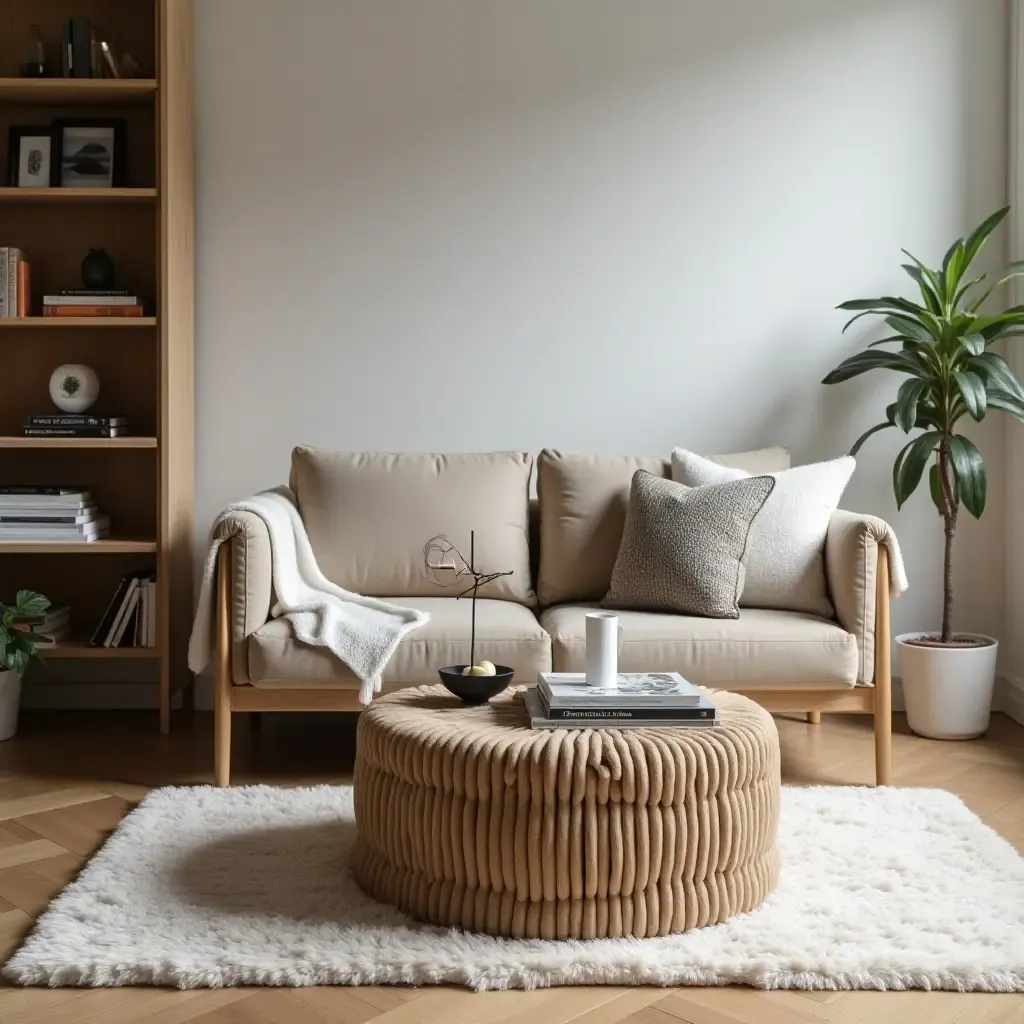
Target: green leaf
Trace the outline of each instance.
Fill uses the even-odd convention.
[[[897,396],[895,416],[896,425],[905,433],[909,433],[916,425],[918,403],[922,395],[928,388],[928,383],[918,378],[910,378],[900,386]]]
[[[984,352],[986,347],[986,341],[983,335],[979,334],[969,334],[958,338],[959,343],[972,355],[978,355]]]
[[[985,386],[981,378],[977,375],[969,371],[958,371],[953,371],[952,375],[958,386],[968,411],[975,420],[979,421],[984,418],[987,410],[987,394]]]
[[[943,260],[941,278],[943,286],[943,294],[950,300],[955,295],[967,265],[965,255],[965,245],[963,239],[958,239],[947,252]]]
[[[901,264],[902,269],[917,283],[927,308],[936,314],[942,314],[942,305],[930,281],[920,266],[911,264]]]
[[[908,443],[897,456],[893,470],[893,486],[898,508],[901,508],[920,483],[923,471],[941,436],[938,431],[928,431]]]
[[[1024,401],[1019,397],[997,389],[990,389],[988,393],[988,402],[990,407],[1009,413],[1024,422]]]
[[[968,360],[968,368],[982,377],[990,387],[1017,396],[1024,401],[1024,389],[1011,368],[1002,357],[994,353],[986,351]]]
[[[892,329],[917,341],[930,344],[938,340],[941,335],[934,334],[927,324],[911,317],[900,315],[892,315],[885,318],[885,323]]]
[[[868,438],[879,431],[893,427],[894,423],[886,422],[874,426],[866,431],[856,440],[849,453],[852,456],[856,456],[859,451]]]
[[[964,506],[975,518],[979,518],[984,510],[986,502],[987,480],[984,462],[980,453],[974,444],[963,435],[953,435],[949,440],[949,452],[952,462],[959,496]]]
[[[18,590],[15,599],[15,612],[18,617],[22,617],[38,615],[50,607],[51,602],[44,595],[28,590]]]
[[[945,516],[945,502],[941,482],[938,463],[933,463],[929,470],[929,487],[931,498],[940,515]]]
[[[29,658],[28,654],[24,651],[19,649],[11,651],[8,647],[7,660],[8,667],[19,675],[23,674],[28,666]]]
[[[823,379],[823,384],[832,384],[844,381],[874,369],[886,369],[916,375],[919,369],[902,353],[867,350],[856,354],[843,362]]]
[[[964,268],[970,265],[978,254],[989,236],[1007,215],[1011,207],[1007,206],[997,211],[984,220],[967,238],[964,244],[965,261]]]

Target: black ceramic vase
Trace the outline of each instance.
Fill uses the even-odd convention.
[[[82,281],[85,288],[92,290],[113,290],[115,279],[115,269],[113,260],[105,249],[90,249],[88,255],[83,259],[81,267]]]

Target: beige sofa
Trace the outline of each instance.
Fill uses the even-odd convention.
[[[637,468],[670,476],[668,461],[658,457],[569,454],[545,449],[536,459],[522,453],[446,455],[324,452],[300,447],[293,452],[291,484],[321,571],[340,586],[430,612],[430,622],[403,639],[384,674],[384,691],[438,681],[438,667],[468,660],[469,605],[429,580],[423,566],[423,544],[440,532],[462,547],[475,530],[477,567],[487,571],[513,571],[493,583],[477,603],[477,654],[515,669],[518,682],[533,683],[541,670],[580,671],[584,665],[584,618],[607,591],[622,531],[631,478]],[[772,711],[804,711],[816,723],[822,711],[869,713],[874,715],[877,784],[890,783],[890,653],[887,553],[878,541],[887,527],[875,518],[838,510],[831,519],[822,562],[835,612],[831,619],[777,609],[743,608],[739,619],[725,620],[623,610],[622,670],[677,670],[696,683],[742,692]],[[296,641],[286,621],[272,619],[271,544],[262,519],[240,511],[219,522],[218,537],[224,539],[218,569],[215,672],[216,714],[215,774],[219,786],[229,781],[232,712],[358,710],[358,680],[328,652]],[[751,472],[772,472],[789,467],[788,451],[772,448],[715,458]],[[536,471],[537,499],[530,499],[530,482]]]

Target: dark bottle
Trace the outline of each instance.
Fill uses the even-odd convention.
[[[28,38],[23,46],[21,65],[21,77],[32,78],[46,77],[46,65],[45,46],[42,36],[42,31],[40,25],[31,25]]]

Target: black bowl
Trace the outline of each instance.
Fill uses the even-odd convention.
[[[454,665],[439,669],[439,674],[442,682],[448,690],[468,704],[482,704],[508,687],[514,677],[514,670],[506,666],[496,665],[496,674],[492,676],[465,676],[461,674],[466,665]]]

